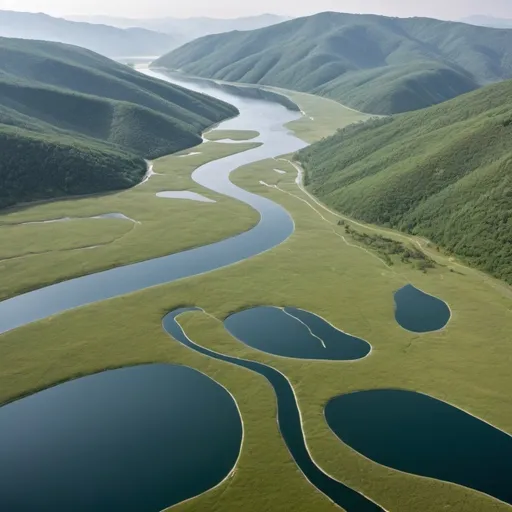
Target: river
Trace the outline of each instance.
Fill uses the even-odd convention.
[[[252,230],[219,242],[174,254],[65,281],[20,295],[0,302],[0,334],[22,326],[74,308],[124,295],[153,286],[167,283],[219,269],[261,253],[283,243],[294,231],[293,221],[284,208],[269,200],[244,190],[232,183],[229,178],[231,172],[241,166],[296,151],[307,145],[283,126],[287,123],[299,118],[301,114],[275,102],[241,96],[212,84],[193,82],[189,84],[146,69],[145,73],[218,98],[234,105],[240,110],[240,116],[219,124],[219,129],[230,130],[255,130],[261,134],[256,140],[261,143],[259,147],[205,164],[197,169],[191,176],[197,183],[215,192],[240,200],[260,212],[260,222]]]

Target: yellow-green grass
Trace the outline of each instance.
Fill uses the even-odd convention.
[[[203,136],[210,141],[218,141],[228,139],[236,141],[242,141],[251,140],[256,138],[260,135],[259,132],[251,130],[213,130],[208,132]]]
[[[220,240],[251,228],[260,220],[257,212],[240,202],[206,190],[190,178],[192,171],[206,162],[255,147],[256,143],[226,144],[211,142],[179,154],[164,157],[154,162],[154,172],[159,173],[140,186],[118,193],[80,198],[71,198],[27,206],[3,212],[0,216],[0,300],[13,295],[72,277],[173,253]],[[214,199],[217,203],[208,203],[186,200],[157,198],[155,193],[166,190],[190,190]],[[94,220],[85,218],[105,213],[121,213],[137,222],[108,219]],[[85,219],[57,223],[24,225],[20,223],[55,219],[64,217],[77,217]],[[92,246],[98,247],[81,251],[75,249]],[[182,157],[191,151],[201,154]]]
[[[3,335],[0,345],[0,401],[4,402],[68,379],[109,368],[151,362],[186,364],[204,372],[231,390],[242,410],[246,435],[241,458],[235,475],[218,488],[180,506],[176,510],[249,511],[274,510],[322,511],[339,509],[309,485],[292,462],[279,433],[275,418],[276,404],[271,388],[261,376],[197,354],[179,344],[163,332],[160,321],[166,312],[180,305],[199,305],[220,320],[233,311],[259,304],[292,305],[317,313],[345,331],[368,340],[374,348],[370,356],[358,362],[313,362],[281,358],[257,351],[230,337],[220,322],[201,313],[188,313],[180,320],[190,338],[217,351],[264,362],[285,373],[293,384],[302,412],[308,444],[317,463],[334,476],[363,492],[392,512],[429,511],[508,512],[511,508],[479,493],[454,485],[392,471],[365,459],[340,442],[329,429],[323,416],[323,407],[329,398],[348,391],[390,387],[422,391],[458,406],[504,430],[512,433],[510,357],[511,307],[509,298],[475,273],[454,273],[442,265],[425,274],[406,265],[395,265],[391,270],[372,254],[344,242],[334,231],[344,234],[341,227],[331,225],[338,218],[323,211],[324,220],[311,208],[312,202],[293,182],[295,175],[290,164],[278,163],[288,174],[276,175],[274,159],[244,167],[234,173],[236,184],[281,203],[293,216],[297,230],[287,242],[267,253],[225,269],[78,309]],[[454,314],[446,330],[421,336],[401,329],[394,319],[393,291],[409,282],[448,302]],[[261,185],[259,180],[280,187],[283,191]]]
[[[289,123],[285,126],[291,130],[299,137],[307,142],[312,143],[331,135],[337,130],[357,122],[362,122],[378,116],[363,113],[345,106],[333,100],[307,93],[303,93],[274,87],[265,87],[268,89],[286,96],[299,106],[304,116],[297,120]]]
[[[81,218],[63,222],[37,224],[0,226],[0,236],[3,242],[0,248],[0,261],[10,259],[23,257],[27,255],[51,252],[62,250],[75,250],[112,243],[131,232],[135,227],[134,223],[127,220],[107,219],[85,219]],[[72,222],[71,227],[68,222]]]

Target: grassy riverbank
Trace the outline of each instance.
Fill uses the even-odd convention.
[[[147,182],[129,190],[111,194],[62,200],[26,206],[11,210],[4,210],[0,216],[0,300],[19,293],[65,279],[176,252],[217,241],[249,229],[258,222],[259,215],[247,206],[237,201],[206,190],[190,178],[191,172],[203,164],[257,146],[254,142],[234,145],[210,142],[184,152],[160,158],[154,162],[154,176]],[[217,203],[206,203],[194,201],[157,198],[155,193],[166,190],[190,190],[214,199]],[[106,213],[122,213],[134,221],[111,219],[92,219],[88,218]],[[56,219],[65,217],[79,218],[73,221],[42,224],[18,225],[22,223]]]
[[[278,162],[285,175],[275,173],[276,162],[271,160],[240,169],[234,176],[236,183],[281,203],[293,214],[297,230],[287,242],[272,251],[229,268],[76,310],[4,335],[0,348],[0,396],[3,401],[69,378],[107,368],[155,361],[190,365],[208,374],[231,390],[240,405],[247,431],[241,461],[233,478],[218,489],[180,506],[176,510],[282,510],[289,507],[300,511],[338,509],[309,486],[292,462],[279,434],[275,419],[275,397],[264,379],[238,368],[193,353],[168,337],[160,327],[163,314],[181,304],[198,304],[220,320],[233,310],[257,304],[293,305],[318,313],[345,331],[368,340],[373,346],[372,356],[355,363],[322,363],[278,358],[251,349],[229,337],[219,322],[198,312],[185,315],[182,323],[193,340],[219,351],[268,363],[288,375],[300,401],[309,446],[317,462],[334,476],[351,485],[392,511],[507,511],[509,507],[465,488],[390,471],[365,459],[340,443],[327,427],[323,417],[323,406],[330,397],[353,390],[381,387],[396,387],[422,391],[454,404],[512,433],[512,409],[509,401],[510,377],[509,334],[512,322],[508,289],[461,269],[453,273],[443,260],[426,274],[398,261],[390,269],[371,251],[364,251],[337,224],[338,218],[322,211],[323,219],[303,200],[308,198],[294,184],[295,172],[288,163]],[[393,316],[393,291],[409,282],[447,301],[454,312],[447,330],[420,336],[400,329]],[[260,180],[280,187],[283,191],[259,185]],[[347,237],[346,242],[332,231]]]

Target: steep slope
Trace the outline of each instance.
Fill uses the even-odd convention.
[[[207,127],[237,113],[236,108],[206,96],[143,75],[127,67],[85,49],[54,43],[0,38],[0,135],[3,157],[0,161],[0,207],[37,198],[108,190],[132,186],[147,172],[144,158],[153,158],[201,143],[201,132]]]
[[[9,11],[0,11],[0,36],[6,37],[59,42],[80,46],[110,57],[151,56],[163,54],[178,46],[181,42],[171,34],[166,34],[148,30],[143,28],[134,28],[122,29],[100,24],[94,24],[70,21],[40,13],[33,13]]]
[[[512,80],[492,85],[442,104],[420,111],[372,121],[349,127],[299,153],[298,158],[306,169],[307,187],[322,200],[340,211],[365,221],[389,226],[426,237],[483,270],[512,283],[512,133]]]
[[[183,70],[190,74],[217,79],[279,86],[328,96],[360,110],[378,114],[397,113],[421,108],[442,102],[491,82],[512,78],[512,30],[501,30],[421,18],[404,19],[370,15],[358,15],[334,13],[322,13],[314,16],[293,20],[266,28],[248,32],[235,32],[201,38],[173,51],[154,62],[152,66]]]

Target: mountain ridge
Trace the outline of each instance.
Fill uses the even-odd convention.
[[[512,77],[512,32],[426,18],[395,18],[373,15],[344,14],[328,12],[289,21],[253,31],[206,36],[185,45],[156,60],[152,65],[181,70],[192,75],[223,80],[276,86],[324,95],[362,111],[378,114],[389,114],[427,107],[478,88],[483,85]]]
[[[123,29],[102,24],[71,21],[41,13],[34,13],[0,10],[0,36],[11,38],[20,38],[32,40],[42,40],[69,44],[88,49],[109,57],[122,57],[156,55],[160,55],[178,46],[182,42],[171,35],[138,27],[127,28]]]

